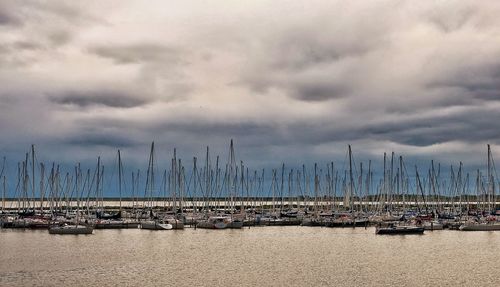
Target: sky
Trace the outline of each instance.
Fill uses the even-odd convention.
[[[202,160],[207,145],[226,162],[230,140],[234,139],[237,158],[253,168],[279,168],[283,161],[289,166],[332,162],[345,167],[347,146],[351,145],[358,162],[371,160],[380,165],[384,152],[402,155],[411,163],[427,168],[431,159],[448,166],[462,163],[471,170],[486,165],[486,144],[491,144],[494,156],[500,157],[500,16],[500,1],[282,1],[278,0],[222,1],[34,1],[0,0],[0,151],[12,169],[34,143],[39,161],[72,165],[78,162],[92,166],[99,155],[110,165],[120,148],[126,167],[146,169],[150,144],[154,140],[159,164],[168,167],[174,149],[189,163],[195,155]]]

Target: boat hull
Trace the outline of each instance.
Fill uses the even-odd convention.
[[[442,223],[436,222],[429,222],[424,225],[424,229],[427,230],[433,231],[434,230],[443,230],[444,226]]]
[[[173,220],[167,220],[168,223],[172,225],[173,229],[177,229],[180,230],[184,229],[184,224],[181,220],[175,219]]]
[[[166,223],[148,222],[142,222],[141,225],[141,229],[152,230],[169,230],[173,229],[173,226],[170,224]]]
[[[423,234],[424,232],[424,228],[422,227],[398,227],[394,228],[388,227],[390,228],[377,228],[376,230],[376,234],[383,235],[396,235],[415,234]]]
[[[68,227],[64,227],[54,226],[56,227],[52,227],[48,228],[49,234],[70,235],[91,234],[93,233],[93,227],[89,226],[84,226],[72,227],[74,226]]]
[[[94,227],[96,228],[94,229],[126,229],[137,228],[139,227],[139,223],[137,222],[118,222],[104,223],[100,222],[102,223],[96,223]]]
[[[459,230],[464,231],[500,231],[500,224],[473,224],[467,225],[469,224],[465,224],[460,226]]]
[[[239,229],[243,228],[244,222],[239,220],[235,220],[231,222],[226,226],[229,228],[235,229]]]

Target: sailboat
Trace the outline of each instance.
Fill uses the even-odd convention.
[[[150,220],[141,221],[140,226],[141,229],[154,230],[169,230],[173,229],[173,225],[155,216],[153,212],[153,193],[155,188],[154,171],[155,166],[154,165],[154,142],[152,142],[151,147],[150,153],[147,173],[147,177],[145,191],[145,197],[148,197],[150,207],[149,208]]]
[[[49,226],[48,230],[49,234],[54,234],[65,235],[69,234],[73,235],[88,234],[93,234],[94,227],[85,220],[84,224],[80,223],[81,213],[80,215],[79,205],[77,205],[76,215],[76,219],[74,224],[65,222],[54,225]],[[77,192],[78,193],[80,189],[81,176],[81,172],[78,166],[75,170],[76,175],[75,176],[75,184]],[[100,174],[100,156],[98,159],[97,173]],[[99,177],[98,176],[97,182],[99,183]],[[99,188],[99,184],[98,183],[96,188]]]
[[[228,216],[212,216],[205,220],[199,221],[196,226],[197,228],[214,229],[224,229],[229,228],[229,227],[231,223],[231,218]]]
[[[141,229],[154,230],[171,230],[173,229],[173,225],[165,221],[161,220],[150,220],[146,221],[142,221],[140,225]]]
[[[464,231],[500,231],[500,223],[492,221],[488,221],[486,222],[467,222],[463,224],[459,227],[459,230]]]
[[[424,227],[414,226],[409,226],[405,225],[401,226],[393,224],[390,224],[390,225],[386,227],[382,227],[378,226],[376,228],[376,234],[381,235],[388,235],[407,234],[423,234],[424,232]]]
[[[57,225],[49,227],[48,232],[49,230],[49,234],[61,234],[59,235],[68,234],[78,235],[81,234],[92,234],[93,232],[93,227],[90,225],[78,224],[78,223],[74,225],[73,224],[69,224]]]
[[[500,231],[500,222],[498,222],[496,216],[492,216],[483,220],[479,219],[476,221],[466,222],[459,227],[459,230],[464,231]],[[489,144],[487,145],[488,153],[488,169],[487,173],[488,181],[488,185],[487,196],[489,197],[488,204],[490,211],[496,209],[496,198],[495,193],[494,178],[492,170],[493,161],[492,157],[491,148]]]
[[[424,222],[424,226],[423,224],[425,230],[432,230],[430,231],[437,230],[442,230],[444,227],[443,223],[442,223],[437,220],[434,220],[430,221]]]

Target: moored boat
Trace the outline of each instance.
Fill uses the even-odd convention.
[[[384,227],[376,227],[376,234],[383,235],[394,235],[403,234],[401,235],[408,234],[423,234],[424,232],[424,227],[401,225],[403,226],[390,225],[392,226]]]
[[[197,228],[216,229],[223,229],[228,228],[231,221],[229,217],[223,216],[214,216],[210,217],[206,220],[199,221],[196,226]]]
[[[121,229],[138,228],[139,224],[140,223],[136,221],[124,220],[97,220],[94,226],[95,229]]]
[[[459,228],[459,230],[464,231],[500,231],[500,223],[493,222],[489,222],[487,223],[466,223],[462,224]]]
[[[151,220],[149,221],[142,221],[140,225],[141,227],[141,229],[154,230],[169,230],[173,229],[173,228],[172,224],[162,221]]]
[[[93,227],[91,226],[78,224],[74,225],[70,225],[64,224],[66,225],[58,225],[49,227],[48,232],[49,230],[49,234],[58,234],[62,235],[69,234],[77,235],[82,234],[92,234],[93,232]]]
[[[437,221],[428,221],[430,222],[425,222],[423,226],[425,230],[432,230],[430,231],[437,230],[442,230],[444,227],[445,226],[441,223]]]
[[[172,225],[172,229],[184,229],[184,222],[182,220],[175,218],[168,218],[164,219],[165,222]]]

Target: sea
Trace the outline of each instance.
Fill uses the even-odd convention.
[[[221,230],[194,229],[155,231],[136,229],[110,230],[94,230],[93,235],[51,235],[45,230],[26,230],[0,229],[0,286],[219,286],[500,286],[499,262],[500,258],[500,232],[427,231],[422,235],[376,235],[374,228],[338,228],[287,226],[283,227],[257,227]]]

